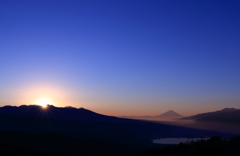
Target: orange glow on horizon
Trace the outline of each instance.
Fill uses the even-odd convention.
[[[21,100],[21,103],[30,104],[34,104],[39,105],[45,107],[48,105],[46,104],[54,105],[58,107],[64,107],[65,105],[65,103],[69,103],[71,95],[70,97],[69,94],[71,93],[69,89],[68,88],[64,88],[60,85],[51,83],[53,84],[45,83],[47,84],[32,84],[27,86],[26,85],[24,89],[21,90],[20,89],[18,94]]]

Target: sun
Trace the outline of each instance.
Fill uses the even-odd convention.
[[[36,103],[44,108],[46,108],[48,104],[52,104],[51,103],[48,99],[42,99],[40,100]]]

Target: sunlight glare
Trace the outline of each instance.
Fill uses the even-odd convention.
[[[47,99],[42,99],[40,100],[36,103],[44,108],[46,108],[48,104],[52,103]]]

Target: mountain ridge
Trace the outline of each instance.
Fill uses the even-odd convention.
[[[45,108],[41,106],[37,105],[31,105],[11,106],[7,105],[7,106],[0,107],[0,113],[18,116],[27,116],[38,117],[54,119],[72,120],[87,121],[91,121],[110,122],[127,122],[140,122],[136,120],[124,119],[112,116],[103,115],[84,108],[83,107],[79,108],[71,107],[56,107],[52,105],[47,105],[47,107]]]
[[[202,113],[191,116],[185,117],[181,119],[190,119],[198,121],[206,121],[223,122],[236,123],[240,123],[240,109],[232,108],[225,108],[217,111]]]

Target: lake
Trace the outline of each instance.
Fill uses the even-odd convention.
[[[160,138],[162,139],[157,139],[151,140],[154,142],[152,143],[161,144],[178,144],[182,142],[184,143],[185,142],[195,141],[203,139],[203,140],[207,140],[210,138]]]

